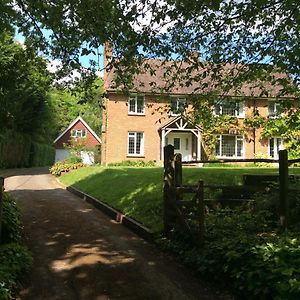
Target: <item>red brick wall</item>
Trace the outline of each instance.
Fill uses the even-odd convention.
[[[62,145],[67,144],[69,144],[69,141],[72,139],[71,134],[71,130],[76,129],[81,130],[79,129],[84,129],[87,131],[87,135],[86,138],[84,138],[85,143],[84,144],[87,148],[91,148],[97,145],[99,145],[99,142],[93,135],[80,120],[78,120],[71,129],[66,132],[54,145],[55,148],[58,149],[62,149],[65,147]]]

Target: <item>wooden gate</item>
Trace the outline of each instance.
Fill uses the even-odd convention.
[[[182,171],[181,154],[174,154],[174,146],[169,145],[164,148],[164,227],[165,235],[170,238],[174,231],[189,235],[194,241],[201,244],[204,240],[204,194],[203,181],[199,181],[197,185],[183,185],[182,180]],[[192,198],[186,200],[184,196],[186,194],[192,195]],[[193,223],[193,231],[190,224]]]

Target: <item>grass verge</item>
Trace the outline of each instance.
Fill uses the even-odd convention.
[[[132,218],[140,222],[153,231],[158,233],[162,228],[162,200],[163,178],[163,168],[152,168],[106,167],[86,167],[67,174],[60,177],[60,181],[66,185],[70,185],[99,199]],[[242,184],[242,174],[277,174],[277,169],[273,168],[220,168],[211,168],[184,168],[183,173],[184,183],[191,184],[203,179],[206,184],[235,185]],[[300,175],[300,169],[295,168],[290,170],[290,174]]]

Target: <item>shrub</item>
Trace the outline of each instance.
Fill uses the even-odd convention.
[[[5,243],[12,242],[16,242],[20,240],[21,223],[20,220],[20,211],[14,199],[11,195],[7,193],[3,193],[3,204],[2,237],[2,242]]]
[[[59,176],[63,173],[83,167],[85,167],[85,164],[81,163],[65,163],[62,161],[63,162],[58,162],[53,165],[49,170],[51,174],[55,176]]]
[[[0,300],[12,299],[13,290],[17,287],[17,281],[24,273],[29,271],[32,263],[32,258],[28,250],[24,247],[18,244],[14,243],[6,244],[0,246]]]
[[[71,156],[70,156],[66,158],[62,161],[65,164],[69,164],[82,163],[82,158],[78,156],[73,155]]]
[[[52,146],[45,144],[34,142],[32,142],[31,146],[30,165],[30,166],[34,167],[41,166],[48,166],[53,164],[55,156],[55,150]]]
[[[206,216],[206,242],[203,247],[194,245],[186,236],[175,235],[172,241],[161,239],[160,243],[165,248],[171,250],[181,257],[182,261],[207,278],[232,286],[238,294],[248,299],[300,299],[300,271],[298,267],[300,263],[300,232],[284,234],[279,234],[274,231],[273,223],[268,221],[268,212],[262,212],[255,214],[249,211],[235,211],[227,209]]]
[[[113,163],[109,163],[108,166],[111,167],[154,167],[155,165],[155,161],[150,161],[146,162],[142,160],[130,161],[132,160],[125,160],[125,161]]]

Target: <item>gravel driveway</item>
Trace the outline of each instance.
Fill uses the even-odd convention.
[[[99,211],[66,190],[58,183],[55,178],[48,174],[46,168],[21,169],[18,176],[13,176],[6,179],[5,184],[6,189],[16,196],[21,207],[24,230],[25,242],[33,253],[34,261],[32,272],[26,280],[26,285],[20,293],[19,299],[42,300],[69,300],[83,299],[87,300],[118,299],[155,299],[224,299],[217,292],[207,288],[190,274],[187,270],[172,259],[119,224],[109,219]]]

